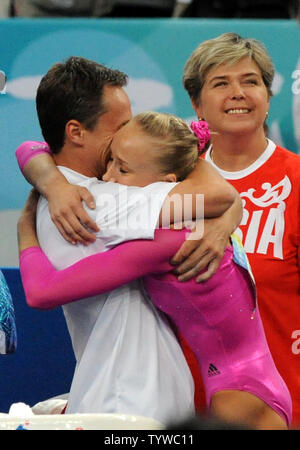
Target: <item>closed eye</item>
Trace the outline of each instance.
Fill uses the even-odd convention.
[[[259,82],[255,79],[249,79],[244,81],[248,84],[250,84],[257,85],[258,83]]]
[[[224,86],[227,85],[227,82],[225,81],[220,81],[216,83],[215,82],[214,87]]]

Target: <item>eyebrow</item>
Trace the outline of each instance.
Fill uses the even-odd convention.
[[[122,160],[119,156],[115,156],[115,158],[120,162],[118,163],[125,164],[128,168],[128,163],[124,160]],[[109,150],[110,152],[113,157],[113,152],[111,148],[111,144],[110,143]]]
[[[129,121],[132,119],[128,120],[127,120],[120,124],[120,125],[117,131],[118,131],[124,126],[129,123]]]
[[[229,75],[221,75],[219,76],[213,77],[212,79],[208,80],[208,83],[214,82],[218,80],[222,80],[230,78],[229,77]],[[251,76],[255,76],[259,78],[259,73],[255,72],[251,72],[240,75],[242,78],[246,78]]]

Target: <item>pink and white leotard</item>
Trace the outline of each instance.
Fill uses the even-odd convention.
[[[151,299],[157,307],[168,315],[186,340],[195,354],[202,374],[208,407],[213,393],[225,389],[246,391],[259,397],[279,414],[290,424],[292,411],[290,394],[274,363],[267,344],[263,327],[256,301],[255,290],[250,273],[244,263],[246,256],[233,239],[233,247],[228,246],[216,274],[207,281],[199,284],[192,280],[180,283],[172,273],[173,268],[168,261],[175,253],[186,237],[186,230],[176,231],[161,229],[156,231],[154,241],[139,240],[124,243],[109,251],[90,256],[61,271],[55,270],[39,247],[32,247],[23,251],[20,256],[20,270],[28,304],[33,307],[45,309],[51,308],[90,296],[110,291],[139,277],[144,277],[144,285]]]

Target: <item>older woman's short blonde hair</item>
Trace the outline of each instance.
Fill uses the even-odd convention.
[[[170,114],[151,111],[146,111],[136,115],[133,120],[138,123],[142,130],[148,135],[156,140],[152,150],[160,171],[165,174],[172,173],[176,174],[178,182],[183,180],[194,168],[199,157],[198,148],[198,139],[185,121],[178,117]]]
[[[209,70],[222,64],[235,64],[245,57],[249,57],[257,64],[261,71],[263,81],[271,98],[272,94],[272,84],[275,72],[273,63],[265,47],[260,41],[250,38],[243,38],[235,33],[224,33],[218,37],[203,42],[196,48],[187,61],[184,69],[183,80],[183,84],[193,102],[198,106],[200,99],[201,90],[205,81],[205,78]]]

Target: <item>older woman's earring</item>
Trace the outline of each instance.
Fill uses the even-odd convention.
[[[267,110],[266,115],[266,120],[268,118],[269,112]]]

